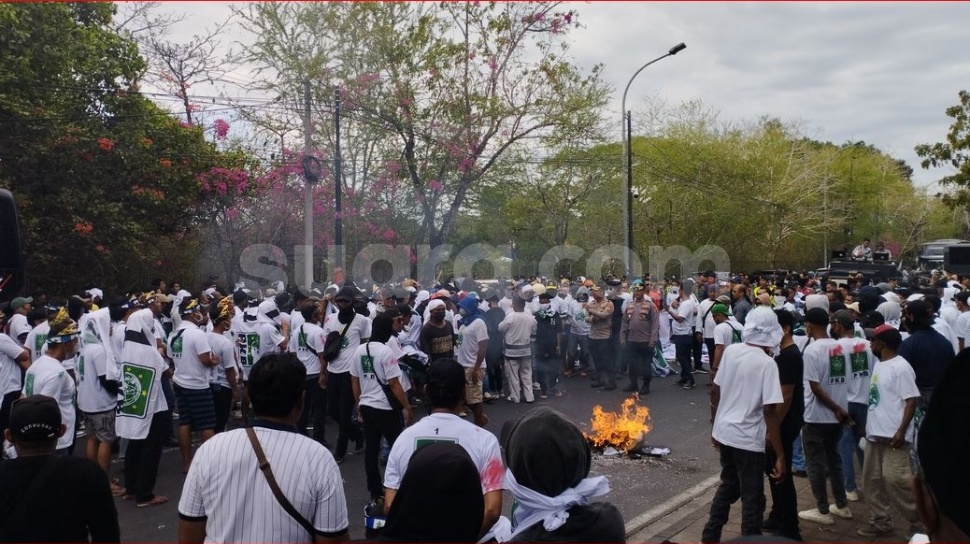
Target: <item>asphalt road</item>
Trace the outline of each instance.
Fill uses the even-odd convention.
[[[649,407],[652,428],[646,440],[649,445],[670,447],[671,452],[668,457],[635,459],[595,457],[592,474],[608,476],[612,490],[607,499],[617,505],[627,522],[715,474],[718,469],[717,458],[710,445],[709,401],[706,375],[696,375],[698,387],[688,391],[672,385],[678,378],[673,375],[666,378],[654,378],[651,394],[642,398],[640,404]],[[136,508],[132,501],[117,500],[122,540],[131,542],[176,541],[178,520],[177,505],[183,480],[180,457],[177,448],[167,448],[162,457],[156,492],[171,498],[167,504],[149,508]],[[561,386],[564,396],[547,400],[536,400],[536,405],[547,405],[562,412],[582,429],[588,429],[593,405],[601,404],[606,411],[617,411],[627,394],[620,391],[626,383],[625,378],[619,382],[620,389],[610,392],[589,388],[589,378],[564,378]],[[348,455],[341,468],[349,507],[351,538],[363,539],[363,510],[367,497],[362,455]],[[490,418],[489,430],[498,435],[505,421],[514,419],[532,407],[525,404],[512,404],[503,400],[497,400],[485,406]],[[122,461],[114,460],[110,476],[121,478]],[[327,431],[328,441],[336,438],[336,426],[331,422]],[[507,497],[505,503],[506,512],[512,501]]]

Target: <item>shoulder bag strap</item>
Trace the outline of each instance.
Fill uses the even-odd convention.
[[[377,365],[374,364],[374,360],[370,353],[369,345],[370,341],[365,344],[365,349],[367,357],[371,360],[371,362],[374,372],[375,378],[380,386],[383,388],[388,386],[388,383],[382,382],[377,372]]]
[[[304,338],[305,345],[304,347],[314,355],[319,355],[317,351],[310,345],[309,339],[306,335],[304,330],[305,324],[301,324],[298,336],[303,336]]]
[[[257,458],[259,468],[262,472],[275,497],[282,508],[310,534],[310,540],[313,541],[316,531],[312,524],[299,512],[295,508],[283,493],[276,480],[271,468],[270,464],[267,460],[253,428],[247,426],[246,431]]]

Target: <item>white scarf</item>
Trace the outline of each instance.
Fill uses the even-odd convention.
[[[503,516],[480,542],[493,538],[499,542],[507,542],[542,520],[545,531],[554,531],[564,525],[569,516],[568,509],[573,506],[589,504],[591,498],[603,496],[609,493],[610,489],[608,481],[604,476],[583,479],[577,486],[565,490],[556,497],[549,497],[518,483],[511,470],[507,468],[505,478],[505,488],[511,492],[518,505],[512,517],[516,521],[514,531],[512,524]]]

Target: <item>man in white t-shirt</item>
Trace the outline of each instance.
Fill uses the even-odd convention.
[[[374,317],[371,339],[357,348],[350,370],[354,399],[362,422],[365,441],[365,457],[364,462],[368,492],[372,501],[380,501],[384,490],[379,467],[379,456],[382,439],[392,446],[406,425],[411,423],[412,412],[402,381],[403,374],[393,349],[387,345],[393,337],[395,323],[401,320],[400,312],[392,306]],[[392,397],[398,405],[393,407],[390,401]]]
[[[871,351],[867,339],[855,337],[855,321],[851,312],[847,310],[839,310],[832,314],[830,333],[842,345],[849,362],[847,370],[847,394],[849,415],[853,422],[852,426],[843,428],[839,448],[842,458],[844,479],[847,498],[851,501],[859,501],[858,487],[856,482],[854,457],[858,457],[860,467],[863,462],[863,452],[858,447],[860,439],[865,436],[870,374],[877,360]]]
[[[954,296],[955,307],[960,313],[956,318],[953,327],[954,332],[957,337],[959,351],[970,345],[970,303],[967,302],[970,300],[970,291],[961,291]]]
[[[213,437],[199,448],[184,483],[179,504],[179,540],[183,542],[260,542],[264,543],[331,542],[347,540],[348,514],[342,478],[330,452],[319,443],[297,432],[296,425],[303,407],[305,368],[292,353],[273,353],[265,356],[252,367],[247,385],[255,416],[251,428],[231,430]],[[257,469],[258,462],[249,431],[261,448],[283,495],[312,527],[312,533],[283,509],[273,492],[263,472]]]
[[[87,314],[81,318],[81,340],[83,345],[77,359],[76,375],[78,380],[76,396],[77,406],[83,419],[87,433],[86,455],[90,460],[96,462],[107,474],[109,471],[112,445],[116,438],[115,428],[117,401],[119,391],[120,375],[113,350],[110,344],[110,320],[109,309],[105,307]],[[122,489],[112,482],[112,492],[119,493]]]
[[[12,314],[8,321],[7,327],[9,336],[16,341],[19,345],[23,346],[32,327],[27,319],[27,315],[32,307],[31,305],[33,301],[32,297],[16,297],[10,303],[10,309]]]
[[[868,417],[866,425],[865,460],[863,466],[863,486],[866,501],[871,513],[869,526],[858,530],[858,535],[867,538],[874,538],[894,533],[890,505],[894,505],[912,527],[919,523],[911,485],[913,476],[910,463],[910,445],[915,442],[913,420],[920,395],[916,382],[915,372],[907,361],[896,354],[902,342],[901,334],[889,325],[883,324],[876,328],[865,331],[879,360],[874,367],[868,394]]]
[[[291,330],[291,338],[287,349],[295,353],[306,369],[304,409],[298,423],[298,429],[327,447],[329,443],[325,440],[325,427],[327,411],[327,399],[326,378],[321,369],[325,363],[323,356],[325,340],[325,334],[320,324],[323,318],[323,310],[317,302],[304,297],[302,305],[299,309],[299,318]],[[308,434],[308,423],[312,420],[313,426],[312,435]],[[295,323],[291,318],[291,324]]]
[[[224,432],[229,419],[236,394],[239,373],[238,366],[238,352],[231,339],[226,333],[229,329],[235,310],[231,297],[225,296],[211,307],[209,315],[212,331],[206,334],[207,339],[218,364],[210,368],[209,382],[212,390],[216,421],[215,433]]]
[[[79,331],[75,322],[69,318],[65,309],[61,309],[51,323],[51,328],[48,340],[48,353],[30,365],[24,377],[23,396],[45,395],[55,399],[60,409],[62,421],[68,429],[74,429],[76,418],[74,400],[76,389],[74,381],[62,364],[64,360],[74,357],[77,351]],[[66,453],[74,444],[75,432],[66,432],[57,440],[57,452]]]
[[[483,392],[484,370],[483,365],[488,345],[488,331],[483,312],[479,309],[477,297],[467,296],[459,303],[461,324],[458,330],[456,353],[457,361],[465,368],[466,378],[466,395],[465,402],[474,415],[475,424],[481,427],[486,426],[489,420],[483,409]]]
[[[741,535],[760,535],[765,506],[764,493],[765,439],[776,454],[772,478],[779,480],[787,476],[787,464],[780,436],[780,420],[777,410],[784,401],[781,389],[778,368],[768,351],[780,342],[782,331],[774,312],[764,307],[755,309],[746,316],[748,334],[744,344],[733,344],[724,349],[723,357],[711,391],[711,403],[713,414],[712,444],[719,451],[722,470],[720,484],[711,504],[710,516],[701,536],[701,542],[720,542],[722,526],[728,521],[731,504],[740,498],[742,502]]]
[[[178,307],[182,321],[178,329],[172,333],[167,344],[168,355],[174,363],[175,371],[172,381],[178,405],[179,425],[177,433],[183,461],[183,471],[188,471],[192,455],[191,432],[198,431],[203,442],[214,436],[216,424],[215,407],[209,380],[210,369],[219,364],[218,357],[213,355],[206,334],[200,327],[204,325],[208,316],[203,312],[197,298],[185,298]]]
[[[412,454],[418,449],[430,443],[441,442],[457,443],[466,450],[478,469],[481,479],[485,510],[481,534],[485,533],[498,519],[502,509],[502,491],[504,487],[505,468],[497,439],[489,432],[460,418],[458,414],[465,402],[466,383],[465,369],[454,360],[440,359],[430,363],[427,373],[426,392],[432,404],[432,413],[406,429],[399,435],[393,446],[387,463],[384,480],[385,492],[385,511],[389,512]]]
[[[834,524],[833,514],[844,519],[851,519],[852,514],[847,505],[841,458],[838,452],[838,444],[841,437],[843,424],[851,425],[851,418],[848,412],[848,400],[847,371],[849,363],[843,346],[828,336],[827,330],[830,323],[828,312],[820,308],[812,308],[806,312],[805,321],[806,334],[811,339],[803,351],[804,371],[805,422],[802,431],[802,437],[808,476],[817,507],[812,509],[799,512],[799,518],[825,525]],[[835,505],[829,505],[826,488],[826,479],[831,481]]]
[[[340,352],[333,360],[322,362],[321,377],[327,381],[321,385],[327,388],[328,413],[338,422],[338,437],[334,452],[334,456],[338,464],[342,463],[346,454],[350,440],[355,441],[355,453],[363,450],[363,436],[360,428],[352,422],[353,396],[350,372],[353,357],[358,346],[369,338],[371,333],[371,320],[354,310],[354,300],[358,294],[357,289],[345,284],[334,297],[339,311],[327,317],[323,327],[325,340],[332,335],[333,341],[340,341]]]
[[[680,379],[673,385],[692,389],[694,386],[693,369],[691,357],[694,340],[693,333],[697,310],[697,305],[689,291],[685,289],[680,291],[680,298],[673,301],[670,306],[669,312],[673,320],[671,324],[671,340],[675,347],[677,361],[681,368]]]
[[[50,327],[47,320],[52,319],[59,309],[67,306],[67,301],[61,298],[51,298],[46,308],[47,312],[47,318],[42,322],[35,325],[28,334],[23,346],[30,351],[31,362],[35,360],[46,353],[46,342]]]
[[[698,303],[695,320],[695,342],[704,344],[708,351],[709,363],[714,351],[714,330],[716,325],[711,310],[716,303],[717,289],[716,284],[710,284],[701,287],[703,294],[706,298]],[[707,373],[700,361],[695,361],[694,373]]]
[[[718,368],[723,355],[723,351],[727,346],[743,342],[743,326],[735,320],[729,315],[730,311],[727,305],[719,303],[711,307],[711,314],[715,322],[714,335],[714,348],[712,355],[710,366],[710,371],[712,375],[716,374]]]
[[[22,388],[21,369],[26,370],[30,364],[29,352],[6,334],[0,333],[0,398],[0,428],[6,429],[9,422],[9,414],[13,401],[20,397]],[[3,315],[0,311],[0,329],[2,329]]]

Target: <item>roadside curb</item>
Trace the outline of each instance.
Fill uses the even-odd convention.
[[[648,536],[653,536],[692,512],[691,510],[673,520],[668,520],[664,523],[664,519],[678,509],[702,496],[720,483],[720,474],[715,474],[657,506],[643,513],[626,523],[625,530],[627,540],[632,536],[645,531],[649,527],[656,526],[653,532]],[[646,541],[646,539],[639,539],[636,541]]]

